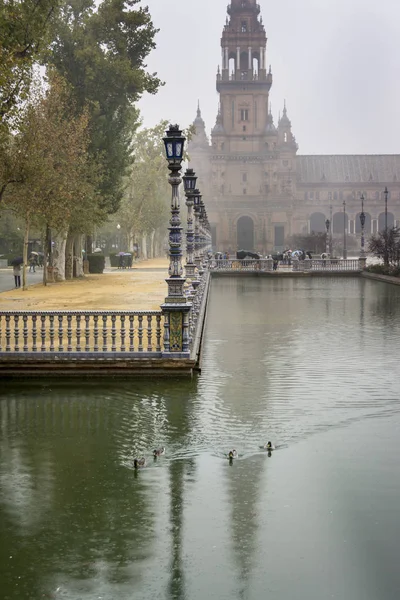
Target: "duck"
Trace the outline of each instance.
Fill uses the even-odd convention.
[[[275,450],[275,446],[269,441],[268,443],[264,445],[264,449],[268,450],[269,451]]]
[[[153,454],[154,458],[165,455],[165,447],[160,447],[156,449],[154,449]]]
[[[136,469],[142,468],[146,467],[146,461],[145,457],[140,457],[142,458],[135,458],[133,462],[135,470]]]
[[[236,450],[234,449],[233,449],[229,451],[228,456],[229,460],[235,459],[238,458],[238,454]]]

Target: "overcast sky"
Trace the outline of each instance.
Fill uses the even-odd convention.
[[[267,62],[271,64],[274,80],[270,95],[275,121],[286,97],[289,115],[301,154],[400,153],[400,0],[259,0],[268,39]],[[215,78],[221,55],[220,40],[226,16],[227,0],[182,0],[178,2],[163,0],[143,0],[149,7],[155,26],[161,30],[157,37],[157,48],[148,58],[148,70],[157,73],[166,84],[155,97],[145,95],[140,104],[145,126],[152,126],[164,117],[185,127],[194,120],[199,98],[208,133],[214,125],[218,106]]]

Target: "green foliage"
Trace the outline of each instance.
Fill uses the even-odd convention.
[[[27,97],[31,81],[33,62],[38,59],[47,42],[49,26],[57,13],[60,0],[0,0],[0,146],[10,120],[15,116],[19,103]]]
[[[169,209],[170,190],[164,151],[163,137],[168,125],[167,121],[161,121],[155,128],[143,129],[137,132],[133,140],[135,151],[135,159],[131,169],[131,174],[126,186],[126,193],[118,216],[124,229],[129,232],[131,236],[145,234],[167,224]]]
[[[90,254],[86,256],[89,263],[89,270],[90,274],[96,274],[103,273],[105,266],[105,256],[101,254]]]
[[[367,272],[384,275],[392,276],[396,277],[400,277],[400,267],[398,266],[386,266],[383,264],[373,264],[375,265],[370,265],[365,269]]]
[[[4,196],[7,205],[11,207],[23,218],[31,223],[45,223],[56,229],[68,228],[71,224],[78,228],[84,228],[89,219],[94,224],[103,217],[97,207],[95,192],[96,172],[88,157],[87,149],[89,141],[88,128],[88,114],[84,111],[78,115],[75,110],[74,103],[67,85],[57,74],[51,73],[49,79],[49,87],[46,92],[36,86],[31,92],[31,98],[18,120],[18,130],[12,141],[11,150],[17,158],[14,180],[9,183]]]
[[[103,175],[98,186],[100,206],[111,213],[116,211],[123,196],[124,180],[131,161],[131,140],[138,123],[138,113],[133,105],[144,92],[156,93],[161,83],[155,74],[150,75],[146,71],[144,61],[151,50],[155,48],[154,36],[157,32],[153,26],[148,8],[138,6],[141,0],[104,0],[97,6],[93,0],[70,0],[64,3],[53,29],[54,41],[47,59],[72,86],[78,109],[89,106],[90,134],[89,152],[99,165]]]

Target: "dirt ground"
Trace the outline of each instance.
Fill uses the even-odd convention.
[[[135,264],[133,270],[121,270],[113,269],[100,275],[88,275],[81,279],[51,284],[45,287],[41,284],[30,286],[27,291],[17,290],[8,291],[0,294],[0,310],[24,309],[29,310],[85,309],[90,310],[100,309],[117,310],[158,310],[167,295],[167,285],[165,280],[168,276],[168,260],[163,258],[145,261]]]

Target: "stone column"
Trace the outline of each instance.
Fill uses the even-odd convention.
[[[249,46],[248,51],[249,65],[249,69],[251,72],[251,73],[253,72],[252,59],[252,48],[250,47]]]

